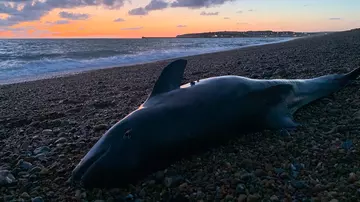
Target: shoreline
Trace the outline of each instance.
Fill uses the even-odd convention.
[[[173,60],[183,58],[194,57],[203,55],[220,53],[225,52],[248,48],[255,47],[270,45],[274,44],[290,42],[290,41],[302,39],[315,36],[320,36],[318,35],[312,35],[314,36],[298,37],[294,37],[289,39],[285,39],[280,41],[265,43],[256,44],[248,45],[243,46],[226,50],[217,51],[211,52],[213,51],[198,54],[194,55],[190,55],[178,57],[172,57],[164,59],[155,60],[151,60],[146,62],[141,62],[128,64],[111,66],[107,66],[91,68],[84,68],[80,70],[72,70],[60,72],[53,73],[49,73],[46,75],[35,76],[31,76],[23,78],[9,79],[4,81],[0,81],[0,86],[3,85],[19,84],[20,83],[32,82],[40,80],[54,79],[59,78],[82,74],[94,71],[100,71],[105,69],[120,68],[130,68],[134,66],[142,65]]]
[[[239,134],[238,138],[222,146],[180,161],[126,188],[120,189],[104,189],[86,190],[80,186],[69,183],[71,172],[81,159],[105,132],[110,127],[142,104],[152,90],[154,84],[163,69],[171,60],[160,61],[127,67],[96,70],[71,76],[5,85],[0,85],[0,171],[0,175],[11,174],[3,187],[0,183],[1,196],[4,201],[23,200],[39,197],[44,201],[121,201],[126,196],[144,201],[302,201],[356,201],[359,197],[360,173],[359,169],[360,161],[360,78],[333,95],[314,102],[298,111],[294,116],[294,120],[303,126],[289,132],[290,136],[274,131],[265,131],[247,135]],[[334,33],[322,36],[299,39],[288,42],[187,57],[188,63],[184,73],[183,83],[209,77],[233,74],[252,78],[265,79],[282,78],[287,79],[316,77],[328,74],[348,72],[360,66],[360,29],[350,31]]]

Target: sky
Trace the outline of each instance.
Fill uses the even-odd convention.
[[[180,34],[216,31],[237,31],[260,30],[287,31],[315,32],[320,31],[339,31],[360,28],[360,0],[0,0],[0,38],[95,38],[99,37],[110,38],[136,38],[144,36],[149,37],[173,37]]]

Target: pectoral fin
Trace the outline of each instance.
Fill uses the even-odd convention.
[[[295,128],[301,125],[293,121],[292,117],[291,112],[288,107],[288,100],[293,98],[293,86],[290,84],[280,84],[278,85],[272,86],[252,93],[253,98],[258,101],[261,102],[260,106],[262,106],[262,113],[266,113],[265,122],[266,126],[270,129],[286,129]]]

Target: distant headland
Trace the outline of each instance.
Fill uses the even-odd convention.
[[[176,38],[227,38],[246,37],[301,37],[319,34],[328,33],[326,32],[303,32],[283,31],[246,31],[242,32],[236,31],[221,31],[217,32],[213,32],[193,33],[185,34],[181,35],[177,35]]]
[[[315,35],[320,34],[331,33],[329,32],[304,32],[282,31],[270,31],[267,30],[263,31],[242,31],[244,32],[238,31],[221,31],[213,32],[191,33],[179,35],[175,37],[142,37],[143,39],[158,38],[234,38],[255,37],[301,37]]]

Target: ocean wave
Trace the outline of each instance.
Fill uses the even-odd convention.
[[[0,83],[7,83],[12,80],[18,80],[31,78],[46,77],[46,75],[55,75],[64,73],[79,72],[94,69],[129,65],[149,62],[180,57],[202,54],[235,49],[241,47],[277,42],[281,41],[280,39],[270,40],[257,40],[245,39],[241,41],[231,40],[216,40],[211,41],[207,40],[189,41],[173,41],[170,43],[160,44],[165,42],[150,44],[157,47],[149,48],[149,45],[130,47],[126,49],[120,48],[113,50],[89,50],[73,51],[69,50],[64,53],[43,53],[36,55],[14,56],[10,54],[0,54]],[[283,41],[289,39],[282,39]]]

